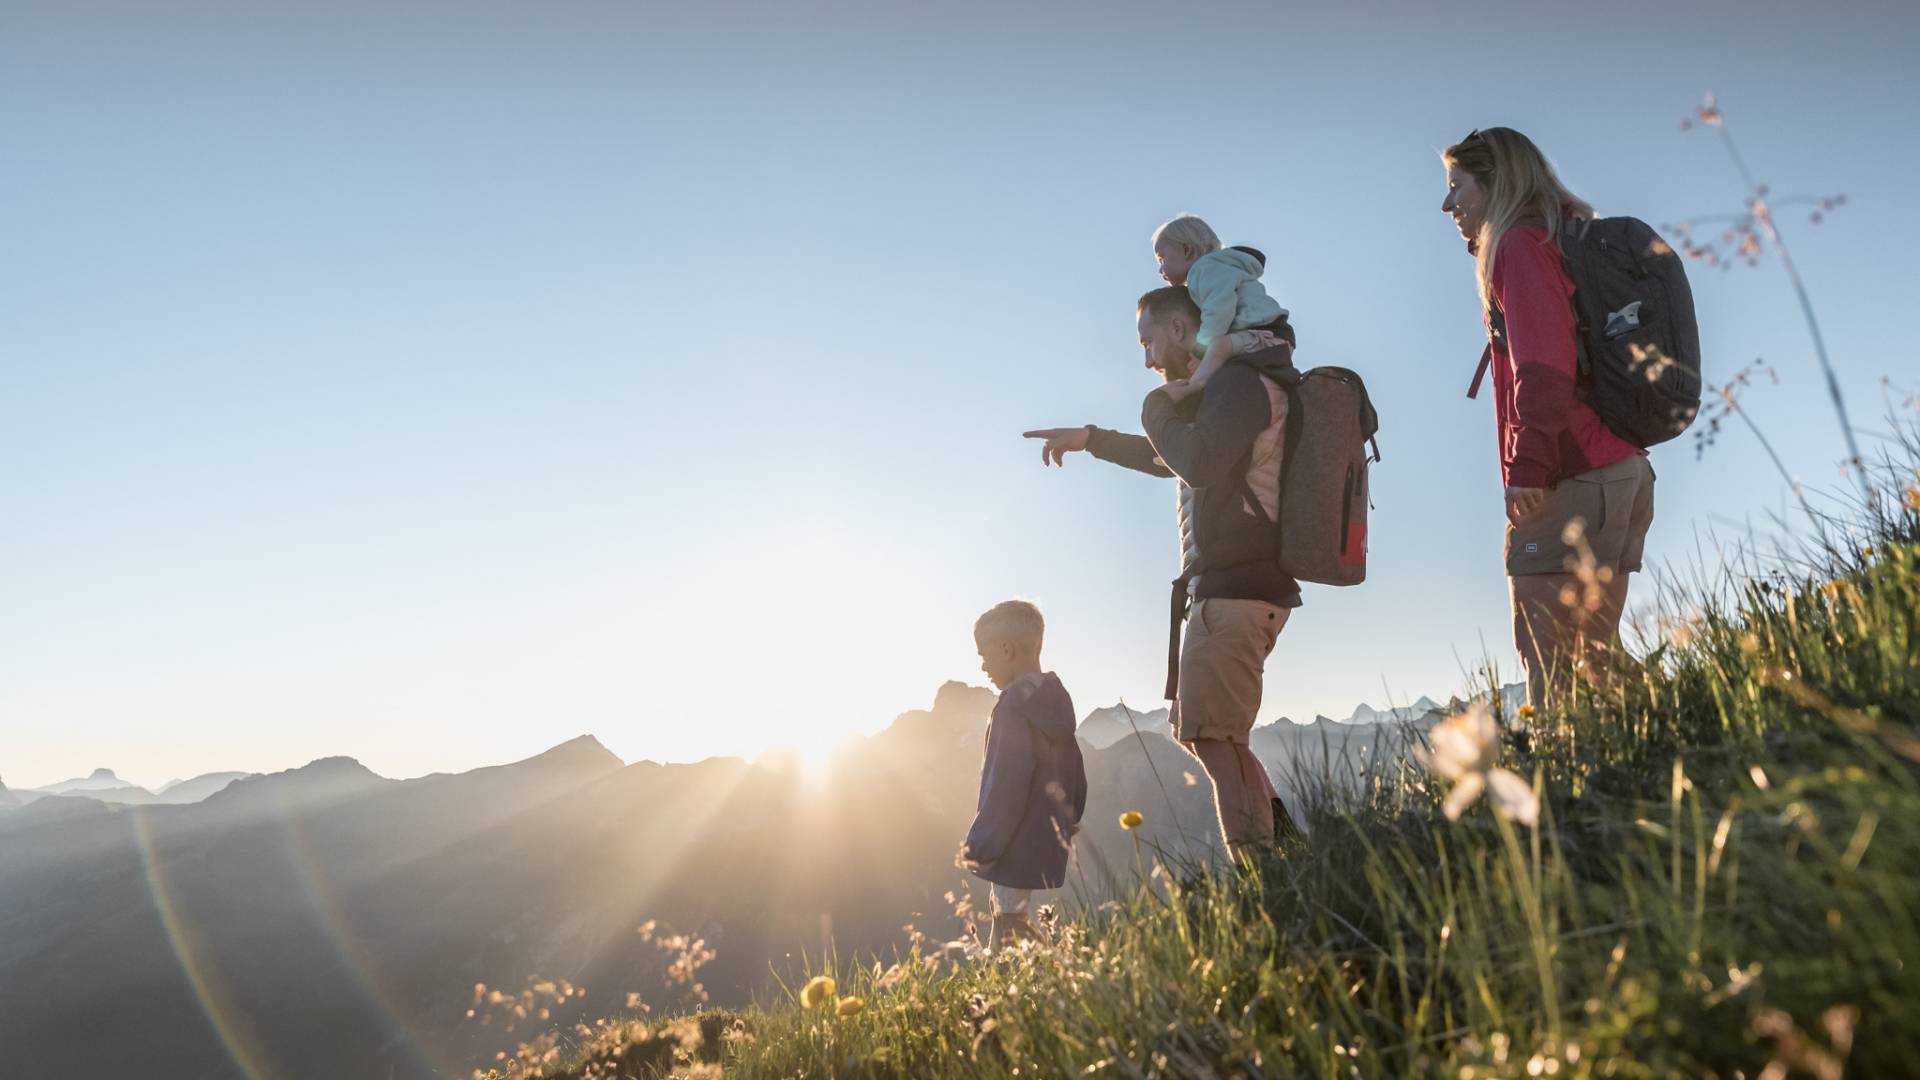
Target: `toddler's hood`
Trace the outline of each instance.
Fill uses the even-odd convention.
[[[1249,277],[1260,278],[1264,271],[1264,262],[1248,249],[1236,248],[1226,248],[1201,257],[1196,264],[1210,260],[1217,260],[1219,264],[1227,266]]]

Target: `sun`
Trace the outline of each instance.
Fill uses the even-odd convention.
[[[826,738],[806,743],[792,743],[771,747],[756,757],[755,762],[798,777],[810,787],[823,787],[833,774],[842,755],[854,742],[854,735],[846,735],[836,738]]]
[[[635,702],[627,731],[637,756],[661,760],[696,760],[713,754],[753,758],[790,751],[816,772],[825,766],[836,739],[876,734],[903,711],[921,705],[956,670],[972,669],[970,628],[976,612],[909,552],[870,542],[847,527],[794,525],[764,535],[738,537],[680,560],[607,582],[575,611],[562,612],[540,663],[526,662],[521,671],[558,670],[547,682],[604,689],[598,694],[616,709]]]
[[[813,783],[823,783],[831,774],[836,756],[847,744],[849,740],[843,737],[838,739],[817,741],[792,748],[799,770],[805,779]]]

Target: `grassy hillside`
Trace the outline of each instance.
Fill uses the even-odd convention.
[[[921,942],[891,962],[851,961],[834,972],[838,986],[811,1009],[793,996],[745,1012],[613,1021],[543,1037],[501,1068],[508,1077],[618,1077],[678,1074],[754,1077],[1115,1076],[1912,1076],[1920,1045],[1920,489],[1905,466],[1881,478],[1897,494],[1878,509],[1811,528],[1792,552],[1755,553],[1741,570],[1668,591],[1658,647],[1567,707],[1502,737],[1498,763],[1529,780],[1541,799],[1537,827],[1501,817],[1484,798],[1450,821],[1440,806],[1453,784],[1405,764],[1341,798],[1322,790],[1306,799],[1312,842],[1242,873],[1203,874],[1142,855],[1147,885],[1077,922],[1050,924],[1043,946],[988,959],[966,944]]]

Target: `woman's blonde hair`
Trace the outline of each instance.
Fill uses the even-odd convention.
[[[1214,230],[1201,218],[1190,213],[1183,213],[1158,227],[1152,235],[1151,241],[1156,247],[1162,238],[1184,244],[1204,254],[1221,250],[1222,244]]]
[[[1475,254],[1479,291],[1485,308],[1493,307],[1491,276],[1497,250],[1506,233],[1516,225],[1533,224],[1544,227],[1549,244],[1557,244],[1563,222],[1569,219],[1590,219],[1595,215],[1591,206],[1568,191],[1538,147],[1521,132],[1502,127],[1477,130],[1441,153],[1444,162],[1471,175],[1488,196],[1485,221],[1470,247]]]

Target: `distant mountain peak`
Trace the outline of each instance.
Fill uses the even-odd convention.
[[[199,802],[225,788],[235,781],[249,777],[254,774],[240,771],[228,771],[203,774],[184,779],[176,779],[157,789],[153,794],[155,801],[167,804],[189,804]]]
[[[138,797],[144,797],[148,794],[142,789],[119,778],[111,768],[97,768],[87,776],[63,781],[36,789],[43,794],[86,794],[114,791],[130,793]]]
[[[936,713],[973,712],[978,710],[984,705],[989,711],[996,695],[991,689],[972,685],[958,680],[948,680],[936,691],[931,711]]]
[[[315,759],[305,765],[275,773],[255,775],[246,779],[248,784],[282,781],[296,782],[381,781],[386,780],[353,757],[344,755],[335,755]],[[243,785],[236,783],[232,789],[237,790]]]
[[[393,783],[375,773],[353,758],[346,756],[331,756],[313,760],[306,765],[276,773],[250,776],[235,780],[201,802],[202,806],[228,809],[251,805],[254,799],[278,800],[286,806],[335,801]]]
[[[603,764],[611,768],[623,768],[626,763],[606,747],[593,734],[582,734],[552,747],[532,759],[547,762],[561,761],[586,765]]]
[[[892,755],[946,754],[956,746],[975,744],[996,703],[997,696],[993,690],[950,679],[937,690],[930,708],[908,710],[899,714],[889,726],[869,741],[876,751]]]
[[[1171,738],[1172,734],[1169,710],[1165,707],[1148,710],[1134,709],[1120,702],[1110,706],[1094,709],[1078,725],[1077,733],[1082,740],[1097,749],[1103,749],[1133,735],[1136,730],[1142,734],[1155,734]]]

